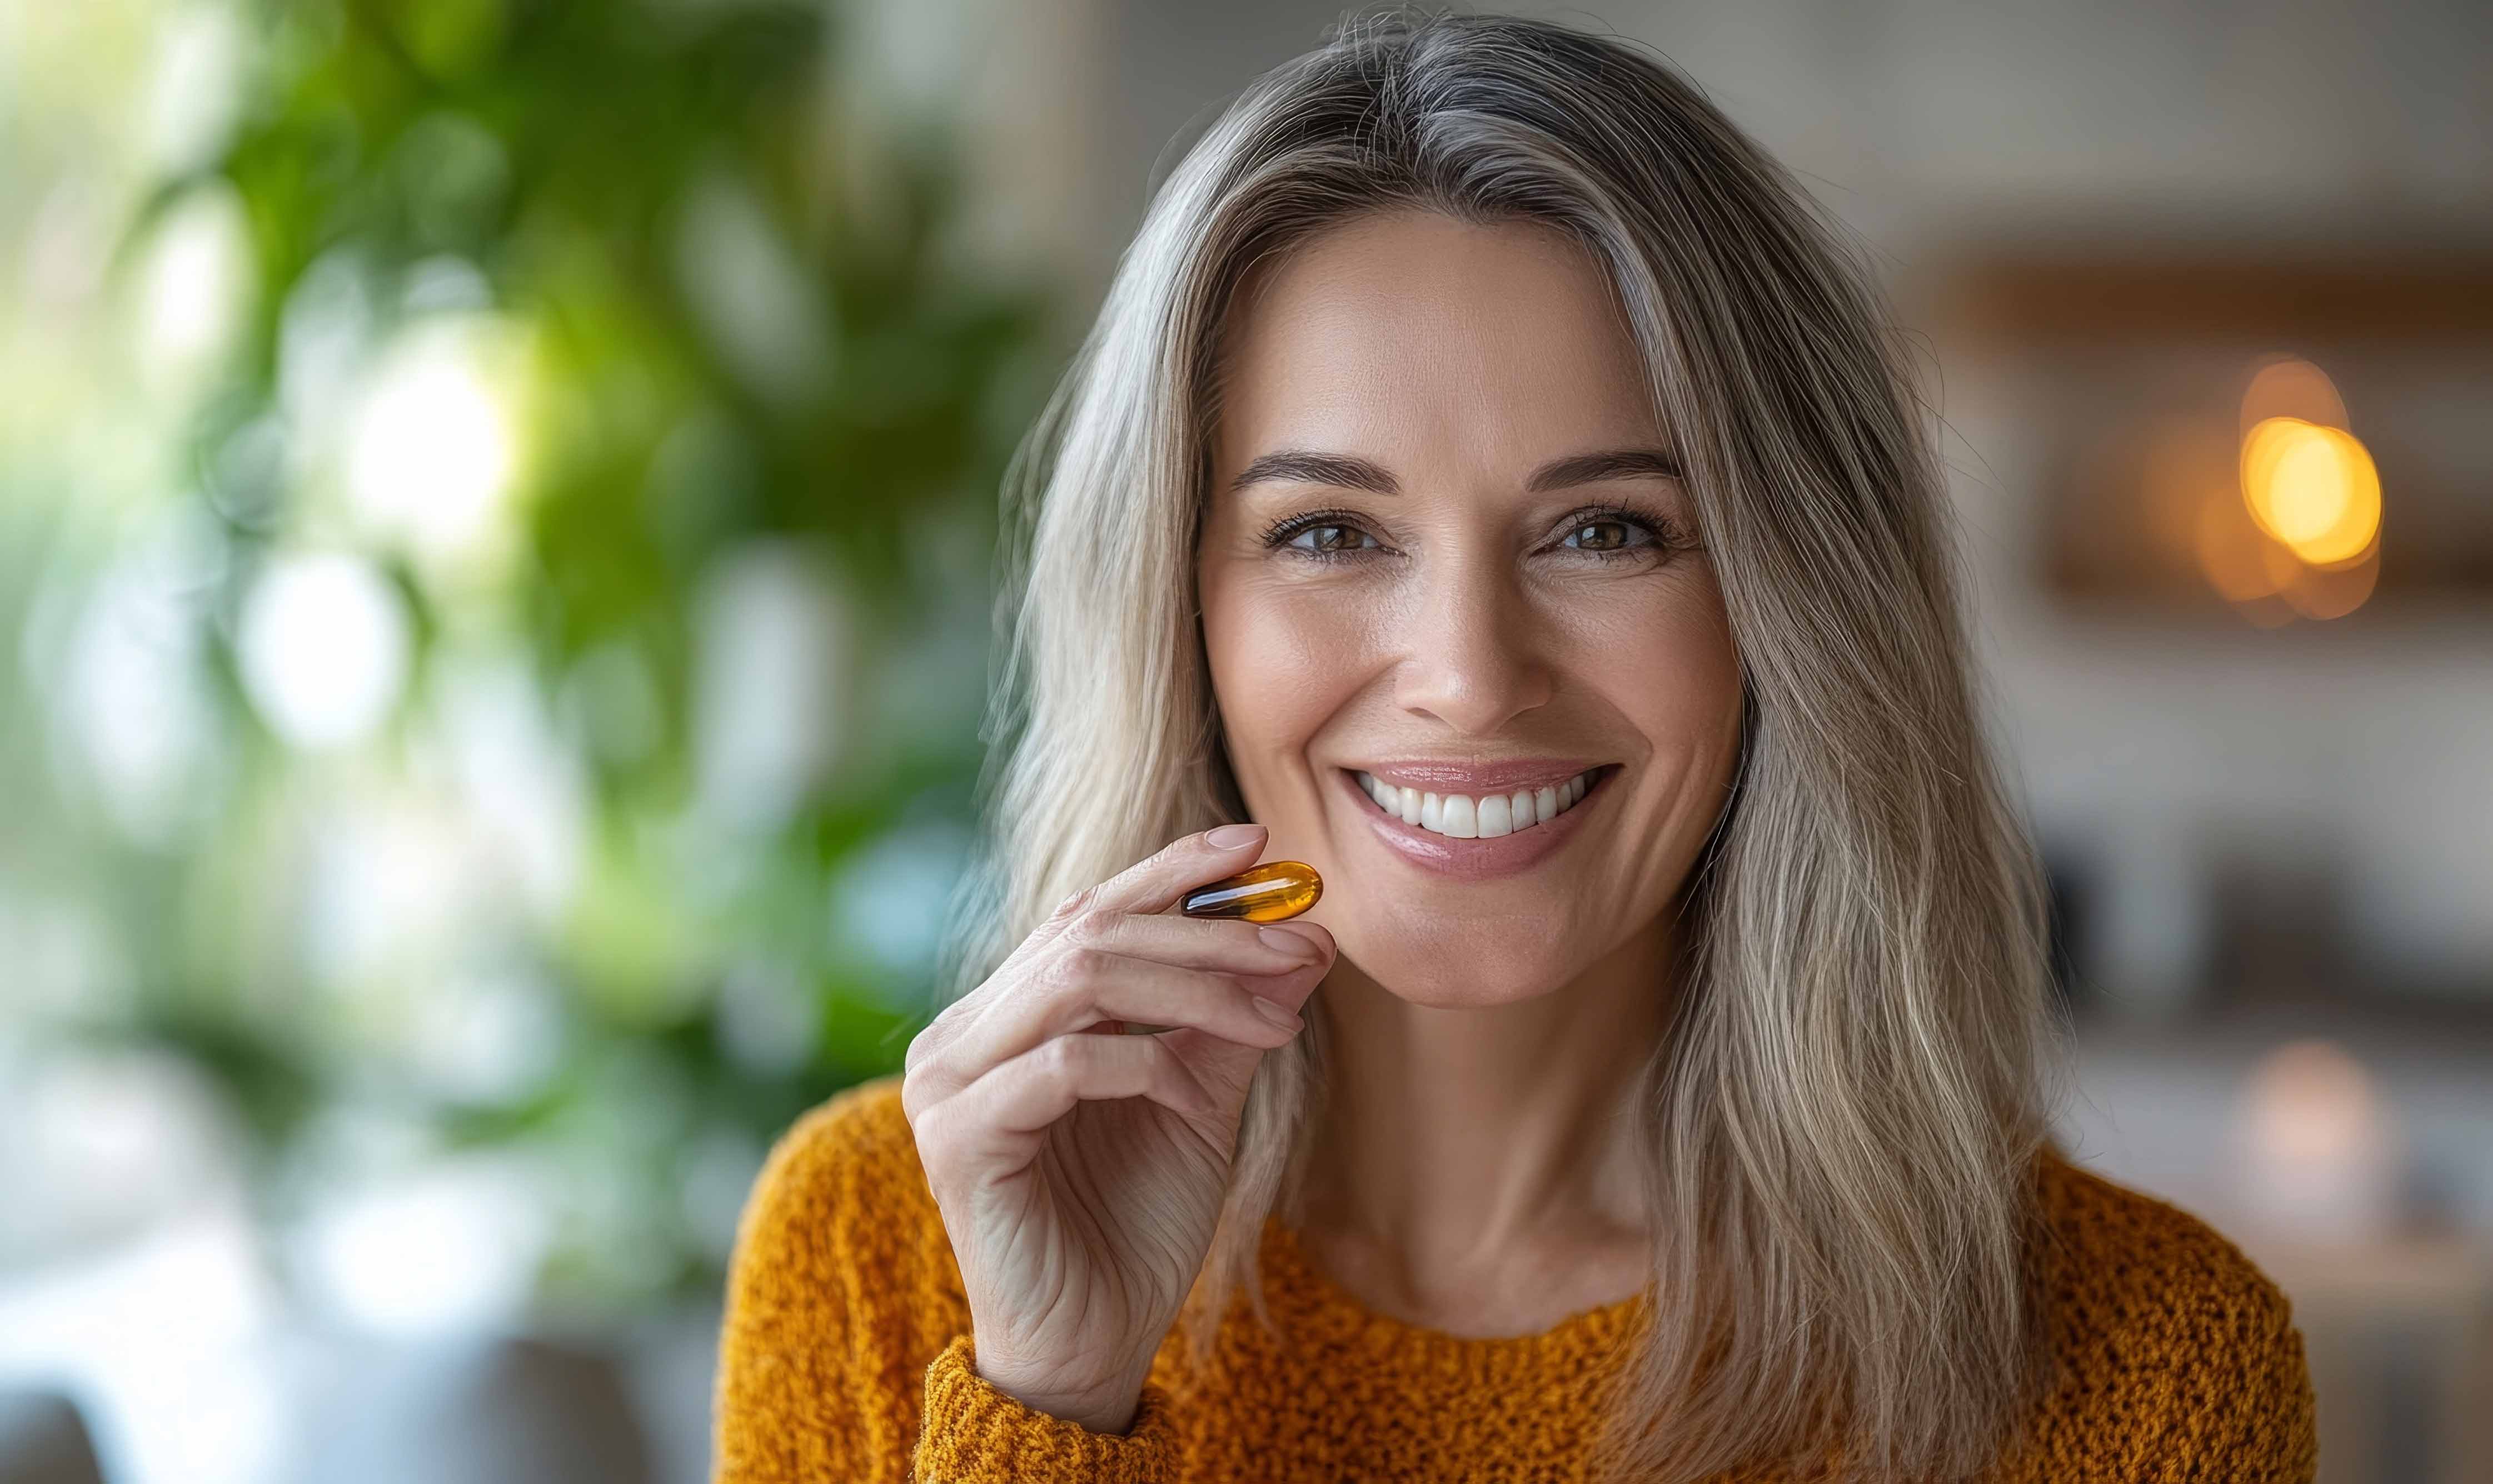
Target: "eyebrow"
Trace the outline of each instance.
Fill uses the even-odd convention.
[[[1360,458],[1303,450],[1280,450],[1255,458],[1230,484],[1233,491],[1266,482],[1303,483],[1367,490],[1383,495],[1397,495],[1401,489],[1392,473],[1377,463]],[[1615,479],[1649,477],[1679,479],[1683,474],[1675,458],[1661,449],[1631,448],[1566,457],[1541,466],[1526,482],[1526,490],[1536,493]]]

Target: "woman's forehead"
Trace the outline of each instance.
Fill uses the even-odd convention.
[[[1389,444],[1534,465],[1555,452],[1659,441],[1660,433],[1637,348],[1599,264],[1571,239],[1547,227],[1522,223],[1470,223],[1434,214],[1401,213],[1361,219],[1325,232],[1263,266],[1237,298],[1224,330],[1216,461],[1232,470],[1282,441],[1305,446],[1366,445],[1372,458],[1390,453]]]

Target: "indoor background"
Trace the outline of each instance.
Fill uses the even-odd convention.
[[[0,1478],[147,1484],[703,1479],[716,1300],[742,1197],[772,1137],[812,1102],[896,1065],[925,1009],[945,896],[968,857],[989,639],[996,485],[1182,136],[1257,72],[1319,42],[1337,6],[1091,0],[0,0]],[[2493,11],[2475,3],[1848,0],[1629,0],[1526,11],[1630,37],[1672,59],[1856,234],[1919,349],[1953,480],[1990,717],[2055,878],[2057,956],[2085,1054],[2062,1131],[2079,1159],[2215,1222],[2288,1289],[2310,1349],[2328,1482],[2493,1480]]]

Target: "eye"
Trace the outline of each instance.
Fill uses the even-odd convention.
[[[1287,544],[1302,549],[1329,555],[1345,554],[1348,550],[1356,549],[1363,539],[1373,540],[1354,527],[1337,524],[1320,524],[1304,528],[1293,535]]]
[[[1337,512],[1314,512],[1277,521],[1263,537],[1266,546],[1307,559],[1322,562],[1351,560],[1367,549],[1382,549],[1381,544]]]
[[[1559,544],[1564,548],[1613,560],[1635,557],[1666,550],[1680,544],[1676,529],[1667,520],[1623,510],[1581,511],[1569,519],[1569,536]]]

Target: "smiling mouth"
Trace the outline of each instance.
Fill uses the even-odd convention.
[[[1479,795],[1432,792],[1389,784],[1365,771],[1343,770],[1380,813],[1421,832],[1449,839],[1492,839],[1538,830],[1572,813],[1620,766],[1614,763],[1597,766],[1553,786]]]

